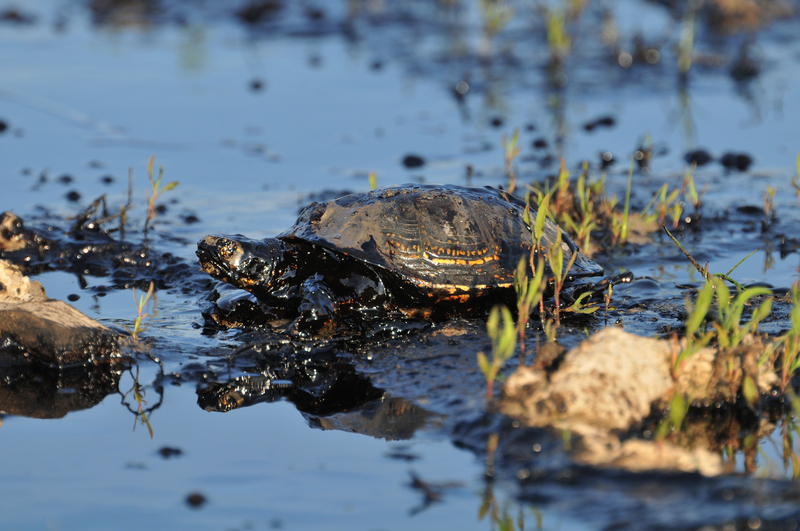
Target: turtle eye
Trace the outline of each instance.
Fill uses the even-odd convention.
[[[219,251],[220,257],[230,265],[230,266],[235,268],[239,266],[239,263],[243,255],[243,251],[238,242],[225,238],[220,238],[217,243]]]

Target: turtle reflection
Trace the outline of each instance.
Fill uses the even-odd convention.
[[[224,412],[265,402],[274,402],[284,398],[293,403],[306,419],[311,427],[322,429],[332,429],[370,435],[374,437],[397,440],[411,438],[416,430],[431,423],[435,418],[434,414],[401,398],[388,396],[384,391],[373,386],[370,381],[357,373],[351,364],[338,360],[290,356],[282,357],[256,375],[246,375],[235,377],[230,380],[204,383],[198,390],[198,405],[208,411]]]

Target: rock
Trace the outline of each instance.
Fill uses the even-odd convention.
[[[546,374],[533,368],[523,367],[509,377],[503,390],[503,411],[511,416],[522,417],[532,426],[546,426],[558,421],[586,424],[607,430],[627,430],[632,424],[640,421],[650,413],[652,403],[667,398],[674,387],[670,371],[670,350],[668,342],[632,335],[618,328],[606,328],[567,353],[559,367],[548,379]]]
[[[39,361],[49,365],[62,367],[69,365],[82,364],[104,358],[119,357],[118,334],[86,316],[68,304],[47,297],[41,284],[23,275],[19,268],[4,260],[0,260],[0,356],[6,361],[9,357],[21,361]]]
[[[770,362],[759,367],[757,361],[766,347],[757,339],[749,335],[737,349],[721,352],[707,347],[689,358],[673,373],[673,361],[682,347],[678,342],[640,337],[616,328],[607,328],[566,353],[557,369],[551,372],[541,367],[520,367],[506,382],[500,407],[502,412],[531,426],[552,427],[568,431],[578,439],[573,455],[577,461],[598,466],[615,466],[637,471],[647,469],[691,471],[711,475],[723,472],[720,456],[703,448],[683,449],[664,441],[656,442],[638,439],[622,440],[617,434],[630,432],[654,411],[664,408],[675,393],[685,394],[693,405],[706,406],[719,402],[735,403],[746,376],[752,377],[763,395],[778,383]]]

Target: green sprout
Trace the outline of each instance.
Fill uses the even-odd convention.
[[[375,190],[377,186],[377,184],[376,173],[373,171],[368,174],[368,179],[370,190]]]
[[[520,154],[521,150],[519,146],[519,129],[515,129],[510,140],[509,141],[504,133],[501,143],[504,153],[505,172],[508,179],[508,192],[512,194],[516,186],[517,175],[513,168],[513,160]]]
[[[686,345],[677,356],[673,364],[673,371],[676,372],[682,365],[684,361],[706,346],[711,340],[714,334],[713,330],[700,330],[703,324],[710,308],[714,293],[714,286],[710,283],[705,283],[703,287],[699,292],[693,305],[688,296],[685,301],[687,312],[687,318],[685,322],[685,337]]]
[[[484,25],[484,31],[487,36],[491,38],[500,33],[507,24],[514,16],[514,9],[505,2],[500,2],[496,0],[479,0],[479,6],[480,12],[482,16]]]
[[[592,199],[593,191],[592,186],[587,186],[586,182],[588,171],[588,164],[584,162],[583,169],[576,182],[576,192],[580,217],[580,223],[576,223],[572,216],[565,212],[561,217],[562,222],[575,234],[577,241],[582,249],[587,249],[589,246],[591,233],[598,225],[594,218],[594,203]]]
[[[792,300],[792,309],[790,315],[792,326],[785,334],[778,339],[778,345],[782,347],[782,359],[780,368],[781,374],[781,388],[786,389],[793,375],[800,367],[800,286],[794,284],[791,289],[790,295]]]
[[[776,189],[771,186],[767,186],[767,189],[763,197],[764,205],[764,218],[765,216],[763,227],[766,229],[776,218],[776,211],[774,201],[776,193]]]
[[[789,388],[786,392],[788,396],[791,406],[791,411],[786,414],[783,425],[781,429],[783,444],[783,460],[784,470],[787,470],[790,462],[792,466],[792,480],[800,479],[800,460],[794,450],[794,436],[800,437],[800,426],[797,420],[800,416],[800,400],[793,389]]]
[[[175,188],[180,183],[177,181],[172,181],[161,186],[164,170],[163,166],[160,167],[158,178],[154,180],[153,171],[154,156],[151,156],[148,163],[147,168],[148,175],[151,186],[151,190],[146,192],[148,203],[148,213],[145,221],[144,232],[147,233],[148,228],[150,221],[156,218],[155,202],[160,195]]]
[[[725,350],[736,348],[748,333],[755,334],[759,323],[770,313],[772,306],[772,292],[766,287],[751,287],[740,292],[733,298],[723,279],[713,276],[710,282],[716,291],[717,307],[716,321],[712,324],[716,330],[716,337],[718,345]],[[757,308],[753,311],[750,319],[745,326],[741,326],[741,318],[744,308],[751,299],[764,295],[769,297]]]
[[[478,6],[483,22],[483,31],[479,48],[479,54],[484,57],[488,57],[491,53],[492,39],[503,30],[508,23],[514,16],[514,9],[505,2],[500,2],[496,0],[479,0]]]
[[[694,38],[694,25],[695,13],[693,9],[688,9],[683,16],[680,27],[680,33],[678,45],[678,69],[681,76],[685,77],[688,73],[692,65]]]
[[[797,194],[798,202],[799,207],[800,205],[800,151],[798,154],[796,161],[796,171],[797,171],[796,175],[791,178],[791,183],[795,190]]]
[[[517,308],[518,314],[517,329],[519,338],[520,350],[520,356],[524,358],[525,350],[525,333],[532,309],[536,307],[540,302],[546,286],[546,282],[544,278],[545,260],[539,259],[535,267],[531,264],[532,268],[535,272],[533,278],[528,280],[526,258],[521,258],[515,273],[514,284],[517,296]]]
[[[133,331],[129,331],[134,341],[138,341],[138,336],[144,329],[142,322],[145,317],[148,317],[148,313],[144,313],[147,304],[154,292],[154,284],[151,280],[149,288],[146,294],[142,296],[141,295],[137,301],[135,286],[133,289],[132,287],[134,299],[137,309],[137,316],[134,322]]]
[[[685,170],[683,179],[682,188],[685,197],[694,208],[695,212],[698,211],[702,202],[702,198],[708,189],[708,185],[707,183],[702,193],[699,195],[696,189],[693,175],[696,168],[696,163],[692,163],[690,167]]]
[[[563,12],[559,9],[551,9],[546,11],[547,41],[548,47],[550,54],[550,60],[552,65],[561,65],[570,53],[571,45],[571,40],[566,25],[567,19]]]
[[[615,243],[625,243],[628,237],[629,223],[630,195],[632,184],[632,178],[634,166],[634,159],[632,156],[629,172],[626,190],[625,200],[622,219],[612,215],[612,229]]]
[[[577,257],[577,253],[573,253],[564,268],[564,248],[562,245],[562,233],[560,227],[557,227],[556,237],[552,244],[548,244],[547,256],[553,275],[554,296],[555,304],[555,319],[556,327],[560,327],[560,295],[563,288],[564,284],[568,277],[568,273]]]
[[[678,198],[681,189],[675,189],[669,193],[669,188],[666,182],[656,193],[651,201],[640,214],[646,223],[653,222],[657,220],[659,225],[663,225],[666,219],[668,213],[672,219],[673,228],[677,228],[684,208]],[[648,213],[652,207],[653,213]]]
[[[734,297],[722,278],[712,274],[699,292],[694,306],[687,296],[686,303],[688,317],[685,323],[686,346],[678,355],[675,361],[674,370],[678,370],[685,360],[706,346],[712,339],[716,339],[717,346],[723,350],[733,349],[740,345],[746,334],[756,334],[759,323],[770,314],[772,306],[772,297],[768,298],[752,312],[750,319],[743,327],[741,322],[744,309],[750,300],[756,297],[773,295],[771,291],[764,287],[753,287],[742,290]],[[705,327],[701,330],[708,317],[713,300],[716,299],[716,309],[711,328]]]
[[[700,273],[707,282],[711,276],[717,277],[729,282],[735,286],[740,291],[744,289],[742,285],[729,276],[740,265],[754,254],[760,250],[758,248],[746,256],[735,265],[726,273],[718,273],[710,274],[708,271],[708,264],[702,267],[680,243],[663,224],[662,227],[668,235]]]
[[[516,348],[516,328],[510,310],[504,306],[494,306],[491,311],[487,323],[487,331],[491,340],[492,350],[492,361],[490,362],[482,351],[477,353],[478,364],[487,381],[487,400],[492,400],[494,382],[498,377],[499,371],[507,360],[511,358]]]

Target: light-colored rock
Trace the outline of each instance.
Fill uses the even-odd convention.
[[[48,364],[60,366],[85,363],[102,357],[118,355],[117,333],[90,318],[63,301],[48,299],[40,283],[24,276],[17,267],[4,260],[0,260],[0,336],[19,348],[8,351],[19,352],[25,358],[38,360]]]
[[[757,361],[765,347],[758,338],[748,337],[737,349],[721,352],[708,347],[694,354],[673,372],[673,364],[682,346],[677,340],[660,340],[633,335],[615,327],[601,331],[566,353],[556,371],[548,372],[547,367],[521,367],[507,379],[499,407],[500,411],[531,426],[553,427],[570,433],[578,438],[572,456],[576,461],[597,466],[613,466],[635,471],[648,470],[664,470],[689,471],[712,475],[723,472],[720,455],[703,448],[684,449],[664,441],[620,439],[619,435],[637,427],[652,411],[664,408],[676,393],[685,394],[693,404],[704,405],[726,401],[735,402],[745,378],[751,376],[763,394],[778,382],[769,362],[758,367]]]
[[[671,349],[668,342],[632,335],[618,328],[607,328],[568,352],[558,369],[548,379],[546,373],[533,368],[523,367],[509,377],[504,388],[503,411],[512,416],[523,416],[530,425],[545,426],[559,420],[564,420],[596,426],[608,430],[617,429],[624,430],[650,413],[652,403],[669,395],[675,387],[670,372]]]

